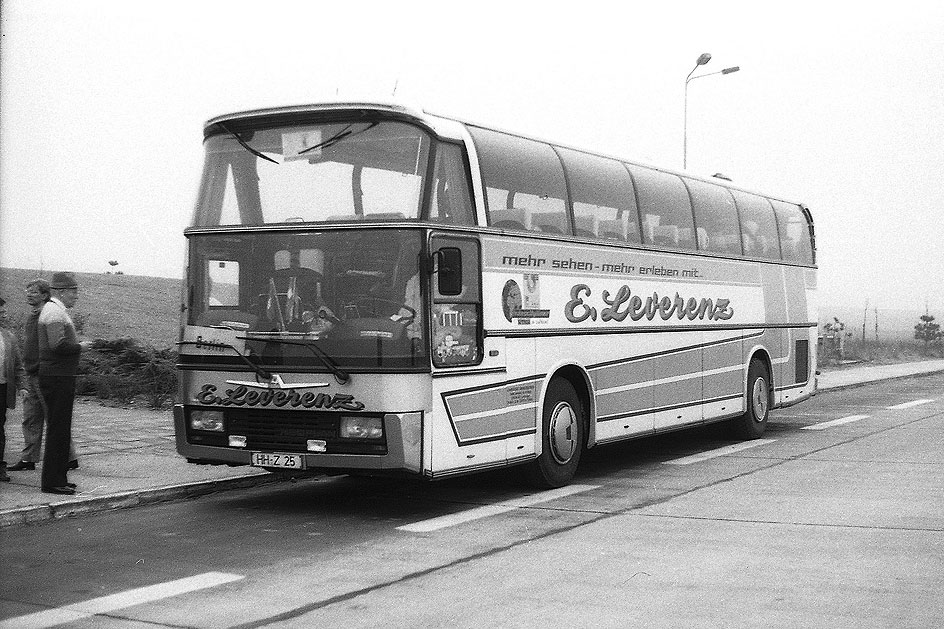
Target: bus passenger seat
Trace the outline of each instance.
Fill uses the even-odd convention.
[[[489,210],[489,226],[506,229],[526,231],[531,229],[531,217],[530,210],[526,208],[510,208],[506,209]]]
[[[796,260],[800,258],[798,242],[795,240],[787,238],[781,240],[781,244],[783,259],[788,260]]]
[[[590,238],[595,238],[598,234],[598,220],[596,216],[591,214],[592,215],[581,215],[575,217],[576,229],[576,235],[581,237]]]
[[[653,243],[658,245],[677,246],[679,241],[678,228],[676,225],[652,225],[652,239]]]
[[[738,249],[738,237],[734,234],[724,234],[718,233],[710,236],[710,242],[714,251],[721,251],[731,253],[741,253]]]
[[[609,219],[599,221],[598,228],[601,238],[608,239],[623,241],[627,241],[626,222],[621,219]]]
[[[545,212],[543,213],[537,213],[532,216],[532,229],[537,229],[544,233],[563,234],[568,234],[571,232],[566,213],[553,213]]]

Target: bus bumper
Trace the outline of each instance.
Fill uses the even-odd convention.
[[[387,447],[385,454],[346,454],[326,452],[300,452],[288,449],[270,450],[261,450],[250,447],[234,447],[197,444],[189,442],[184,405],[178,404],[174,406],[174,416],[177,452],[191,462],[197,464],[224,464],[233,466],[252,465],[253,452],[285,452],[299,455],[303,461],[305,470],[372,471],[402,471],[420,474],[423,469],[422,454],[423,416],[422,412],[388,413],[383,416],[384,433]]]

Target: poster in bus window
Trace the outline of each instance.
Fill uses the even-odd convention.
[[[477,318],[475,306],[462,304],[434,304],[433,344],[436,365],[447,366],[472,363],[476,362],[478,358],[478,351],[476,331],[477,327]]]

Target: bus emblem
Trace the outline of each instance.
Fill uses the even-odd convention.
[[[199,393],[194,396],[194,402],[205,405],[238,406],[261,406],[290,407],[295,408],[358,411],[365,409],[365,403],[356,400],[351,394],[332,394],[310,392],[300,393],[294,388],[287,390],[274,389],[252,390],[243,383],[239,383],[235,388],[227,389],[219,396],[215,385],[207,383],[203,385]]]

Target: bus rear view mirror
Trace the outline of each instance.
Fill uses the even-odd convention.
[[[456,296],[462,293],[462,257],[460,249],[455,247],[445,247],[438,250],[435,255],[436,260],[437,286],[439,294],[445,296]]]

